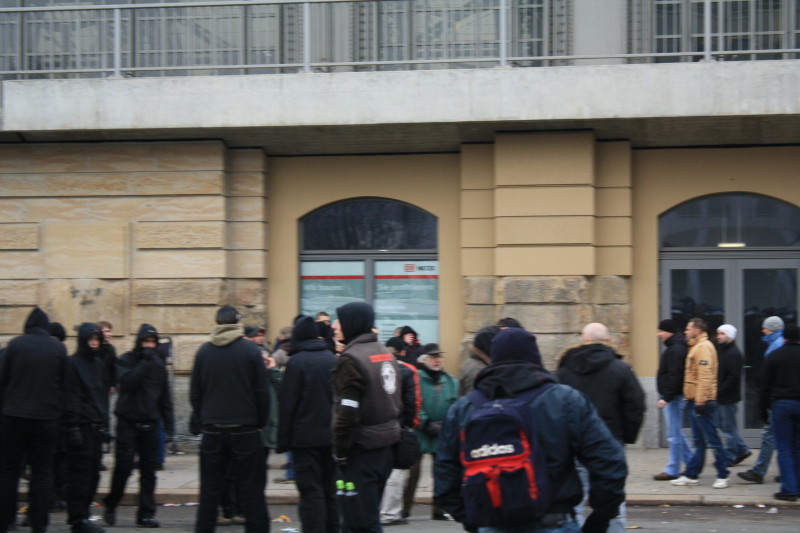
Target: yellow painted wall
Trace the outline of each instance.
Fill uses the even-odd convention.
[[[661,348],[655,336],[659,319],[658,217],[667,210],[685,201],[704,195],[729,192],[745,192],[769,195],[800,206],[800,147],[785,147],[723,148],[659,150],[636,150],[633,156],[633,237],[632,336],[632,351],[636,356],[636,371],[639,376],[655,376]]]
[[[458,349],[462,334],[463,299],[461,292],[459,195],[459,156],[455,154],[434,155],[300,157],[292,158],[270,157],[269,198],[270,249],[269,266],[269,334],[272,339],[281,327],[289,324],[298,311],[299,301],[299,219],[311,211],[329,203],[361,196],[383,197],[410,203],[438,216],[440,344],[449,357],[445,355],[445,363],[450,372],[458,368]]]

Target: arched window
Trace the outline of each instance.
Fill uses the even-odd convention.
[[[438,342],[438,291],[437,218],[423,209],[391,199],[366,197],[351,199],[327,205],[313,211],[300,220],[300,313],[312,316],[323,310],[335,318],[336,308],[350,301],[367,301],[374,306],[381,340],[385,342],[397,327],[408,325],[415,329],[421,342]]]
[[[697,198],[685,202],[660,215],[660,245],[662,249],[677,248],[720,247],[800,247],[800,208],[778,199],[757,194],[743,193],[724,193]]]

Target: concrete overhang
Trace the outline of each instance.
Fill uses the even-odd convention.
[[[630,139],[635,146],[675,146],[800,143],[800,60],[727,62],[386,72],[316,73],[237,76],[2,81],[0,142],[38,142],[222,138],[230,146],[263,147],[270,155],[452,151],[465,142],[490,142],[496,132],[592,129],[599,139]]]

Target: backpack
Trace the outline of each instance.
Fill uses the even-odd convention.
[[[472,528],[492,526],[517,525],[536,522],[545,515],[550,503],[552,492],[545,455],[539,444],[530,403],[553,384],[546,384],[515,396],[490,400],[479,390],[472,390],[467,397],[475,405],[475,409],[467,419],[460,434],[460,446],[461,462],[464,468],[462,492],[466,515],[464,523]]]

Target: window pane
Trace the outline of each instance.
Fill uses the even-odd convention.
[[[363,301],[365,297],[365,266],[363,261],[321,261],[317,262],[301,262],[300,312],[305,315],[314,316],[321,311],[325,311],[335,320],[335,311],[337,307],[353,301]]]
[[[680,247],[715,247],[726,244],[743,245],[749,247],[800,247],[800,208],[779,200],[760,195],[732,193],[708,196],[692,200],[679,205],[660,216],[660,243],[663,248]]]
[[[438,342],[438,261],[375,261],[375,300],[376,324],[380,332],[380,338],[384,341],[391,337],[395,329],[409,324],[417,333],[421,343]]]
[[[671,318],[677,321],[682,327],[692,318],[702,318],[708,323],[708,331],[713,331],[725,321],[724,280],[724,271],[720,269],[672,269],[671,274]]]
[[[361,199],[341,202],[323,207],[304,217],[302,221],[302,247],[303,251],[322,250],[435,250],[437,225],[436,217],[418,208],[396,201],[381,199]]]

